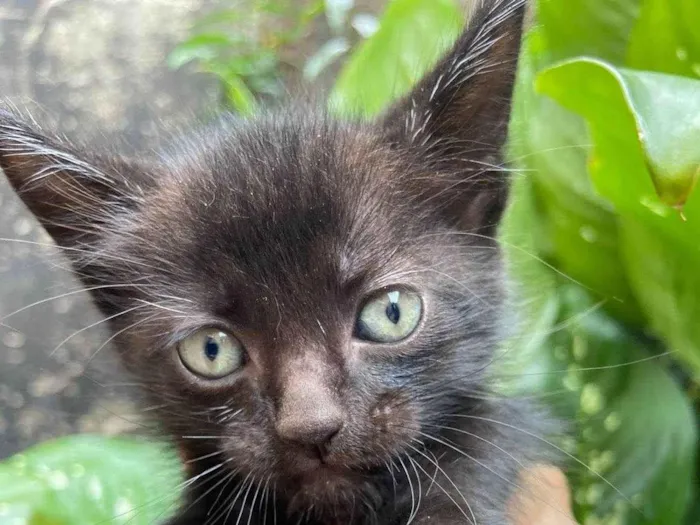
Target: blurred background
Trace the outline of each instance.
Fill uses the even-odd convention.
[[[224,105],[242,112],[249,111],[251,97],[273,103],[289,90],[302,89],[313,83],[316,91],[328,85],[345,53],[357,40],[372,33],[385,0],[322,2],[299,1],[221,0],[1,0],[0,5],[0,98],[21,110],[26,109],[43,125],[79,140],[131,152],[146,152],[159,146],[160,138],[196,120],[205,119]],[[139,415],[120,384],[123,380],[106,347],[91,357],[107,338],[89,301],[70,274],[45,233],[0,176],[0,302],[0,317],[55,296],[65,296],[33,306],[6,319],[0,327],[0,459],[39,441],[72,432],[93,431],[112,434],[137,428]]]

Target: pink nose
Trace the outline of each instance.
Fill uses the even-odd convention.
[[[276,429],[278,434],[283,440],[297,443],[302,445],[321,446],[329,442],[340,430],[343,424],[342,413],[335,406],[317,406],[315,410],[286,411],[276,422]]]
[[[345,415],[338,389],[333,388],[332,367],[316,353],[307,352],[297,358],[287,362],[285,367],[279,371],[283,372],[278,391],[278,406],[275,423],[277,434],[282,440],[305,446],[315,446],[323,450],[325,445],[340,431],[344,423]]]
[[[315,377],[307,377],[299,381],[290,381],[282,393],[280,405],[276,416],[275,427],[280,438],[286,441],[309,446],[320,446],[328,443],[342,428],[344,421],[344,412],[339,400],[331,388],[327,387]]]

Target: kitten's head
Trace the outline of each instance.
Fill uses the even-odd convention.
[[[292,506],[318,507],[372,493],[395,460],[438,433],[435,428],[470,403],[469,393],[479,390],[494,350],[503,295],[497,248],[491,238],[504,207],[506,182],[498,160],[505,140],[523,13],[522,0],[487,1],[449,55],[405,98],[373,123],[347,123],[318,112],[299,109],[259,116],[248,121],[229,118],[199,132],[156,161],[136,161],[87,153],[35,131],[9,114],[0,114],[0,165],[18,192],[72,262],[110,322],[120,357],[160,406],[159,419],[190,458],[220,452],[210,459],[259,482],[275,482]]]

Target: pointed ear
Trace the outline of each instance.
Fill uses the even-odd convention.
[[[25,203],[60,246],[67,247],[80,242],[89,242],[118,210],[134,207],[146,181],[144,170],[133,162],[117,157],[106,157],[84,153],[54,137],[49,137],[28,125],[6,111],[0,110],[0,167]]]
[[[438,195],[448,201],[441,203],[451,221],[465,228],[487,231],[494,229],[505,206],[507,181],[501,170],[501,152],[506,140],[515,75],[520,48],[526,0],[477,0],[478,5],[464,31],[452,49],[418,85],[383,116],[383,125],[391,142],[398,147],[406,147],[419,162],[429,163],[428,169],[436,175],[426,183],[434,187],[419,188],[425,195]]]

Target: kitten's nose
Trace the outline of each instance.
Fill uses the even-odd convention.
[[[287,362],[280,369],[282,376],[278,392],[278,406],[275,423],[277,434],[282,440],[308,446],[318,447],[322,451],[326,450],[325,446],[342,428],[345,416],[339,392],[333,386],[333,367],[326,362],[316,353],[309,351]]]
[[[283,411],[276,423],[276,429],[279,436],[284,440],[304,445],[321,446],[326,444],[339,432],[343,425],[343,414],[336,406],[330,406],[315,406],[316,410],[301,410]]]

